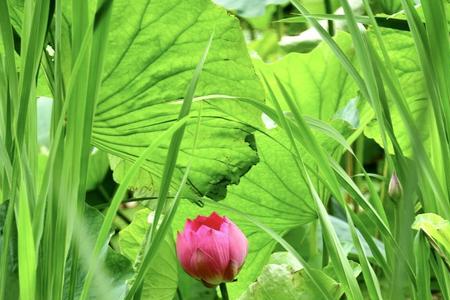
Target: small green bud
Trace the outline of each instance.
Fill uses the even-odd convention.
[[[395,172],[394,172],[391,177],[388,188],[388,194],[391,198],[395,200],[399,199],[402,195],[402,187],[397,176]]]

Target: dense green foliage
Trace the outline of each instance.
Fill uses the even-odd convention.
[[[450,3],[445,0],[385,0],[381,1],[313,0],[134,0],[61,1],[57,0],[0,0],[0,299],[102,299],[213,300],[223,297],[218,288],[208,288],[186,274],[179,266],[174,238],[189,219],[215,211],[235,221],[249,241],[249,253],[236,281],[228,284],[229,299],[253,300],[328,299],[450,299],[450,53]]]

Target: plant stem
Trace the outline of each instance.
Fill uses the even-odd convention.
[[[333,14],[332,5],[331,0],[324,0],[324,2],[325,10],[326,14]],[[334,27],[334,23],[332,20],[328,20],[328,31],[331,36],[334,36],[335,32]]]
[[[180,290],[178,286],[177,289],[177,299],[179,300],[183,300],[183,298]]]
[[[229,300],[229,298],[227,290],[226,283],[222,282],[224,283],[220,283],[220,289],[222,297],[222,300]]]
[[[311,223],[308,236],[309,236],[308,242],[310,250],[309,248],[309,251],[310,257],[316,257],[319,251],[317,245],[317,221],[315,221],[311,222]]]

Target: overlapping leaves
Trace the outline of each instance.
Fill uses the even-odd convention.
[[[220,94],[263,99],[262,91],[248,56],[237,20],[207,0],[171,1],[115,1],[103,80],[93,131],[93,142],[98,147],[127,160],[134,160],[153,139],[172,124],[176,118],[185,90],[210,36],[214,30],[214,39],[196,93],[197,97]],[[258,161],[256,154],[245,140],[252,130],[247,124],[258,125],[256,110],[232,100],[211,100],[203,104],[201,130],[195,158],[189,176],[189,183],[196,192],[215,198],[224,198],[226,184],[238,182],[240,176]],[[157,187],[167,149],[168,140],[145,166]],[[178,178],[189,159],[188,153],[193,143],[194,126],[188,125],[178,161]],[[191,115],[196,116],[201,104],[197,100]]]
[[[251,284],[245,293],[238,300],[268,300],[272,299],[283,300],[294,300],[319,299],[323,297],[317,290],[306,275],[302,266],[294,258],[290,256],[288,252],[275,252],[272,255],[268,264],[264,267],[263,271],[255,283]],[[323,285],[334,299],[340,299],[343,293],[343,288],[336,280],[332,266],[330,264],[322,270],[316,269],[312,270],[320,280],[320,284]],[[352,266],[355,278],[361,272],[360,267],[354,262]]]
[[[142,299],[153,299],[172,300],[177,289],[178,279],[177,261],[175,251],[175,243],[172,236],[167,235],[160,248],[152,264],[143,284]],[[121,252],[132,261],[136,261],[145,238],[146,232],[150,226],[147,222],[147,218],[150,211],[146,208],[136,213],[133,221],[130,225],[120,232],[119,241]]]
[[[357,88],[353,81],[346,71],[341,67],[340,63],[325,44],[321,44],[313,51],[307,54],[291,53],[287,55],[278,62],[271,64],[264,64],[258,61],[255,62],[257,69],[264,74],[272,88],[277,86],[273,74],[277,76],[292,98],[297,104],[302,114],[326,121],[330,122],[334,119],[337,112],[345,107],[351,99],[355,98],[357,94]],[[354,56],[351,38],[348,34],[340,33],[336,39],[339,45],[350,58]],[[281,104],[286,104],[282,100],[284,97],[280,91],[275,96]],[[278,89],[272,89],[276,92]]]
[[[383,39],[389,55],[400,82],[401,88],[416,124],[423,124],[419,127],[420,131],[420,138],[423,142],[429,138],[430,130],[429,126],[431,118],[431,104],[428,98],[423,74],[412,36],[409,32],[403,32],[385,29],[383,32]],[[408,137],[408,134],[402,122],[400,114],[393,101],[390,99],[390,112],[395,135],[402,149],[406,155],[411,155],[412,151],[411,144]],[[382,140],[379,127],[375,120],[365,129],[365,135],[373,139],[382,146]],[[393,153],[392,146],[389,144],[389,151]]]
[[[225,200],[226,204],[245,213],[249,216],[257,219],[281,234],[288,230],[311,221],[317,217],[314,208],[307,186],[298,169],[292,156],[292,150],[288,139],[281,128],[275,128],[256,133],[255,140],[260,162],[249,171],[241,180],[239,185],[229,187],[228,195]],[[323,45],[309,54],[301,54],[289,55],[285,60],[269,65],[262,65],[258,62],[258,69],[266,74],[268,78],[274,73],[281,79],[304,114],[335,124],[342,129],[342,122],[336,121],[336,112],[346,106],[356,95],[356,88],[327,46]],[[261,271],[268,259],[276,243],[258,228],[238,215],[227,213],[243,229],[249,240],[249,255],[236,283],[230,284],[231,295],[238,296],[250,284]],[[187,202],[181,204],[175,223],[175,227],[181,228],[181,222],[187,217],[193,217],[197,214],[206,214],[214,210],[221,212],[220,205],[209,204],[203,209],[198,208]],[[335,148],[337,143],[330,138],[318,134],[317,137],[322,146],[331,153]],[[351,40],[347,35],[340,35],[338,40],[348,54],[352,54]],[[314,171],[314,165],[306,153],[304,159],[309,166]],[[296,75],[301,73],[302,69],[309,69],[308,76]],[[328,62],[326,67],[318,68],[325,58]],[[280,93],[278,100],[283,103],[283,97]],[[303,92],[297,94],[295,90]]]

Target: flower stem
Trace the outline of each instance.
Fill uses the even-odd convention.
[[[224,283],[220,283],[220,289],[222,297],[222,300],[229,300],[226,284],[226,283],[222,282]]]

